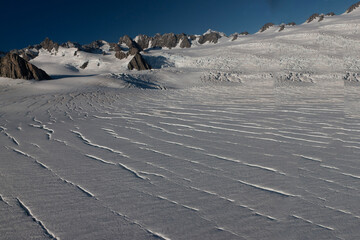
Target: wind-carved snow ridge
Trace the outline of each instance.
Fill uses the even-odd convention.
[[[0,129],[3,134],[4,132],[5,137],[6,136],[14,142],[12,143],[14,143],[19,146],[20,145],[16,138],[11,135],[5,130],[8,130],[4,127],[0,126]]]
[[[40,166],[41,167],[49,171],[65,183],[69,184],[77,188],[86,195],[90,197],[94,197],[95,198],[94,194],[93,194],[88,190],[70,181],[63,178],[56,173],[50,168],[43,163],[38,160],[34,157],[29,154],[17,149],[13,148],[12,149],[13,151],[19,154],[34,160],[34,162]]]
[[[0,201],[4,202],[6,205],[10,205],[9,204],[1,194],[0,195]]]
[[[90,155],[86,154],[85,156],[87,156],[89,158],[100,162],[103,163],[116,166],[118,165],[119,166],[123,169],[129,172],[137,178],[144,180],[150,180],[147,178],[142,176],[135,170],[129,167],[124,164],[120,163],[115,163],[108,161],[105,160],[100,158],[93,155]]]
[[[42,229],[47,236],[51,239],[58,240],[60,240],[60,238],[56,237],[55,234],[50,231],[44,224],[41,220],[37,219],[37,217],[31,212],[30,208],[25,205],[19,198],[16,198],[17,201],[19,205],[23,210],[27,216],[31,217],[33,221],[37,223]]]
[[[109,151],[110,152],[118,154],[123,157],[125,158],[129,158],[129,156],[125,155],[123,152],[110,148],[109,147],[97,144],[94,143],[88,139],[78,131],[72,130],[70,130],[71,132],[75,134],[86,144],[90,146],[105,150]]]

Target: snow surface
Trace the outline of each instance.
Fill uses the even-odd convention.
[[[321,22],[286,28],[281,32],[271,30],[250,36],[241,36],[235,42],[223,37],[220,43],[185,49],[159,50],[145,52],[145,58],[158,68],[150,71],[132,72],[125,69],[130,59],[117,60],[110,51],[104,55],[78,52],[74,49],[60,48],[56,54],[43,51],[32,62],[52,75],[54,80],[38,82],[0,78],[0,239],[285,239],[358,239],[360,235],[360,161],[360,113],[357,77],[359,72],[360,10],[349,14],[328,18]],[[87,60],[90,66],[84,70],[78,68]]]

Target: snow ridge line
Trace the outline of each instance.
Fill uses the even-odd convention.
[[[120,163],[116,163],[110,162],[95,156],[86,154],[85,156],[91,159],[101,162],[105,164],[114,165],[118,165],[123,169],[129,172],[137,178],[144,180],[150,180],[147,178],[142,176],[135,170],[129,167],[124,164]]]
[[[129,217],[125,215],[113,210],[110,207],[109,209],[110,211],[116,215],[117,215],[125,219],[126,221],[136,225],[137,226],[141,229],[152,235],[153,237],[164,240],[170,240],[170,238],[165,237],[163,234],[156,232],[145,227],[135,220],[130,219]]]
[[[32,159],[41,167],[49,171],[62,181],[73,186],[77,188],[81,191],[86,195],[89,197],[93,197],[96,199],[94,195],[88,190],[86,190],[86,189],[63,178],[56,173],[50,168],[36,159],[36,158],[26,153],[14,148],[12,148],[13,151],[19,154]]]
[[[5,204],[9,206],[9,204],[1,194],[0,197],[0,201],[4,202]]]
[[[4,127],[0,126],[1,133],[2,132],[3,132],[5,136],[6,136],[12,140],[15,144],[19,146],[20,145],[18,141],[17,141],[15,137],[11,136],[8,132],[5,131],[8,130]]]
[[[37,219],[33,214],[29,208],[18,198],[16,198],[17,201],[19,205],[23,210],[26,214],[27,216],[31,217],[33,221],[37,223],[42,229],[47,236],[51,239],[58,240],[60,240],[60,238],[56,237],[55,234],[54,234],[47,228],[46,227],[41,220]]]
[[[122,152],[111,148],[110,148],[106,146],[96,144],[92,142],[84,136],[79,132],[74,130],[71,130],[69,131],[75,134],[86,144],[90,146],[98,148],[109,151],[110,152],[118,154],[123,157],[127,158],[131,158]]]

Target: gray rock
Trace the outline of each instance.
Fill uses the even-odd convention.
[[[150,45],[150,41],[151,42],[153,38],[146,35],[138,35],[136,38],[136,42],[141,49],[143,50],[147,49],[151,47]]]
[[[318,13],[314,13],[314,14],[310,16],[307,20],[307,23],[310,23],[311,22],[320,16]]]
[[[291,22],[286,24],[288,26],[296,26],[296,23],[295,22]]]
[[[8,53],[6,56],[1,58],[0,61],[0,76],[3,77],[11,78],[16,79],[24,79],[31,80],[29,79],[42,80],[48,80],[52,78],[44,71],[38,68],[32,64],[28,62],[22,58],[17,54],[13,53]]]
[[[127,35],[124,36],[120,38],[118,43],[119,45],[124,44],[128,47],[130,54],[133,55],[138,52],[142,51],[141,47]],[[137,49],[137,51],[135,50],[133,49]],[[134,54],[131,54],[132,53]]]
[[[87,61],[83,63],[80,67],[82,69],[84,69],[88,66],[89,62],[90,61]]]
[[[81,50],[86,52],[93,53],[101,54],[104,52],[101,49],[101,47],[105,45],[105,42],[101,40],[95,40],[97,41],[93,41],[92,43],[81,46]]]
[[[117,58],[121,60],[127,58],[128,56],[128,54],[124,52],[120,49],[121,50],[116,51],[115,56]]]
[[[196,35],[191,35],[190,34],[189,39],[192,41],[196,40],[197,36],[196,38]]]
[[[360,2],[358,2],[352,5],[347,9],[346,13],[350,13],[356,9],[356,8],[360,7]]]
[[[81,49],[81,45],[78,43],[69,41],[60,45],[62,46],[60,47],[69,48],[77,48],[79,50]]]
[[[179,43],[180,41],[180,48],[191,48],[191,43],[188,36],[186,34],[182,33],[183,34],[179,34],[177,35],[178,41]]]
[[[271,27],[275,25],[272,23],[266,23],[260,30],[260,32],[264,32],[265,31]]]
[[[54,42],[48,38],[44,38],[46,39],[42,42],[40,44],[42,48],[49,51],[50,53],[54,48],[56,52],[57,50],[58,52],[59,44],[55,42]]]
[[[214,43],[216,44],[221,37],[221,35],[217,32],[209,32],[211,33],[207,33],[201,36],[200,37],[198,41],[201,44],[203,44],[207,42]]]
[[[281,24],[280,27],[279,32],[283,31],[285,28],[285,24]]]
[[[333,12],[329,12],[331,13],[328,13],[324,16],[333,16],[337,15]]]
[[[128,69],[131,70],[135,69],[138,70],[147,70],[151,69],[150,65],[148,65],[146,61],[144,59],[140,53],[136,53],[135,55],[129,63],[128,65]]]
[[[152,42],[152,47],[159,48],[161,48],[166,47],[170,49],[177,46],[178,42],[178,37],[173,33],[166,33],[168,34],[159,35],[161,34],[156,34]]]

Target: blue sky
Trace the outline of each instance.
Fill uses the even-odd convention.
[[[47,36],[60,44],[69,40],[84,44],[92,41],[101,39],[112,42],[117,42],[120,36],[127,34],[133,37],[139,34],[153,35],[157,33],[163,33],[172,32],[176,33],[201,34],[210,28],[230,34],[236,32],[246,31],[253,33],[268,21],[277,24],[294,21],[298,24],[303,23],[312,13],[327,13],[332,11],[340,15],[351,5],[357,2],[357,0],[231,0],[162,0],[112,1],[108,0],[88,1],[54,1],[22,0],[10,1],[2,0],[0,7],[1,11],[0,18],[2,25],[0,41],[0,50],[7,51],[11,49],[20,48],[39,43]]]

